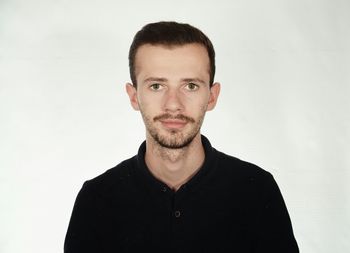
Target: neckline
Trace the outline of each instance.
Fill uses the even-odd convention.
[[[150,171],[145,162],[146,140],[140,146],[138,150],[138,154],[135,156],[137,161],[136,162],[136,174],[140,179],[144,183],[152,188],[157,191],[176,193],[171,189],[166,184],[154,176]],[[213,168],[213,164],[216,156],[216,151],[211,145],[208,139],[203,135],[201,135],[202,144],[204,149],[205,154],[205,158],[203,163],[199,170],[185,183],[175,192],[177,193],[182,191],[186,189],[194,188],[201,183],[203,177]]]

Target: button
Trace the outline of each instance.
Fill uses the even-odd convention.
[[[176,218],[179,218],[181,214],[181,212],[177,210],[178,211],[174,211],[176,212],[174,213]]]
[[[162,192],[166,192],[167,190],[168,189],[164,186],[162,189]]]

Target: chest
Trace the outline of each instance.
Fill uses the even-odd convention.
[[[115,199],[108,207],[106,212],[99,223],[101,232],[108,248],[119,248],[120,252],[135,252],[139,250],[151,249],[155,252],[226,252],[239,249],[239,252],[250,252],[248,245],[251,245],[252,211],[247,204],[247,197],[238,192],[214,190],[209,188],[203,188],[199,190],[188,190],[178,194],[160,190],[158,193],[150,191],[134,192]]]

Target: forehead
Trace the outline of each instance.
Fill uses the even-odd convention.
[[[135,73],[138,79],[140,75],[143,77],[149,75],[161,76],[164,75],[184,75],[181,77],[199,76],[206,79],[209,78],[209,72],[210,68],[209,57],[206,49],[203,45],[196,43],[189,44],[174,46],[157,45],[145,44],[138,48],[135,58]]]

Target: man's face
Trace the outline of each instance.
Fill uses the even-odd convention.
[[[130,84],[127,85],[127,90],[133,107],[141,112],[146,128],[148,136],[152,138],[163,147],[175,149],[182,148],[188,145],[199,133],[206,111],[214,108],[220,87],[217,82],[209,89],[209,58],[206,49],[199,44],[188,44],[181,46],[167,47],[159,45],[151,45],[147,44],[142,46],[137,50],[136,59],[135,70],[137,82],[137,90]]]

